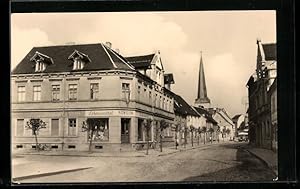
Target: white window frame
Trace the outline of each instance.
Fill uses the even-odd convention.
[[[74,101],[78,99],[78,84],[71,83],[69,84],[68,85],[68,100],[74,100]],[[75,98],[71,98],[71,96],[74,97],[75,95]],[[73,87],[71,89],[71,86],[75,86]]]
[[[41,85],[34,85],[33,88],[33,101],[41,101],[41,97],[42,89]]]
[[[20,102],[24,102],[26,99],[26,87],[24,86],[18,86],[17,91],[17,101]],[[21,91],[18,89],[22,88],[25,90],[21,90]]]

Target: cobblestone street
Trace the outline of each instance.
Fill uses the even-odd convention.
[[[221,143],[214,145],[204,145],[200,148],[170,154],[162,156],[130,157],[85,157],[53,156],[29,155],[20,156],[14,160],[13,167],[13,172],[17,173],[25,168],[32,167],[32,169],[44,166],[55,167],[72,167],[74,171],[68,171],[57,174],[52,174],[17,180],[20,182],[97,182],[145,182],[168,181],[272,181],[276,176],[264,163],[243,149],[244,143]]]

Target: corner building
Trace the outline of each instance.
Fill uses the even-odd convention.
[[[145,143],[146,134],[143,128],[143,120],[149,118],[154,119],[150,133],[151,142],[156,143],[156,131],[159,126],[159,121],[163,119],[172,125],[174,118],[173,98],[169,91],[164,86],[164,72],[159,52],[155,53],[149,60],[151,65],[150,69],[151,75],[146,75],[139,70],[125,58],[112,49],[110,45],[100,43],[98,44],[54,46],[42,47],[34,47],[16,67],[11,73],[11,107],[12,146],[13,150],[30,149],[35,148],[35,141],[31,130],[25,129],[26,122],[33,118],[39,118],[46,122],[46,128],[39,131],[38,136],[39,143],[48,145],[51,150],[77,150],[84,151],[88,150],[89,140],[88,133],[82,131],[82,123],[88,119],[100,119],[101,132],[94,137],[92,149],[109,151],[132,150],[138,145]]]

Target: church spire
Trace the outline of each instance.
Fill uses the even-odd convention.
[[[201,56],[200,61],[199,73],[198,84],[198,88],[197,99],[195,101],[195,105],[198,106],[205,106],[203,107],[208,108],[210,105],[210,100],[207,96],[207,91],[205,79],[204,69],[202,55],[202,51],[200,51]]]

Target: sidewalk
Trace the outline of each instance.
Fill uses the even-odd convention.
[[[254,147],[247,145],[245,148],[247,151],[261,160],[266,163],[267,166],[272,169],[273,172],[277,175],[278,175],[278,154],[271,150],[267,149],[260,148]]]
[[[65,156],[86,157],[146,157],[146,150],[142,150],[138,151],[133,150],[131,151],[112,152],[108,151],[99,152],[77,151],[34,151],[20,152],[13,154],[13,156],[24,155],[31,155],[52,156]],[[220,143],[208,143],[204,144],[194,144],[193,148],[190,143],[185,146],[187,147],[179,146],[178,146],[176,150],[174,146],[164,147],[163,148],[161,153],[159,147],[155,149],[149,149],[148,154],[148,156],[162,156],[175,153],[198,148],[219,144],[222,144]]]
[[[35,151],[13,154],[12,171],[13,182],[16,183],[22,182],[22,180],[30,179],[39,177],[48,176],[64,173],[71,172],[93,168],[95,165],[95,160],[87,161],[83,158],[75,165],[72,160],[76,157],[97,157],[101,158],[112,157],[142,157],[153,158],[186,151],[196,149],[204,149],[210,146],[217,145],[221,143],[208,143],[206,144],[194,144],[193,148],[190,143],[186,147],[180,146],[176,150],[174,146],[167,147],[163,147],[162,152],[160,152],[160,148],[154,149],[149,149],[147,156],[146,154],[146,150],[125,152],[89,152],[77,151],[45,151],[35,152]],[[25,162],[21,156],[26,155],[37,155],[36,159],[37,158],[51,158],[51,156],[67,156],[70,161],[57,162],[52,167],[46,160],[45,162],[41,161],[37,165],[35,160],[30,160]],[[99,164],[105,164],[105,161],[101,162],[97,161],[97,166],[102,166]]]

